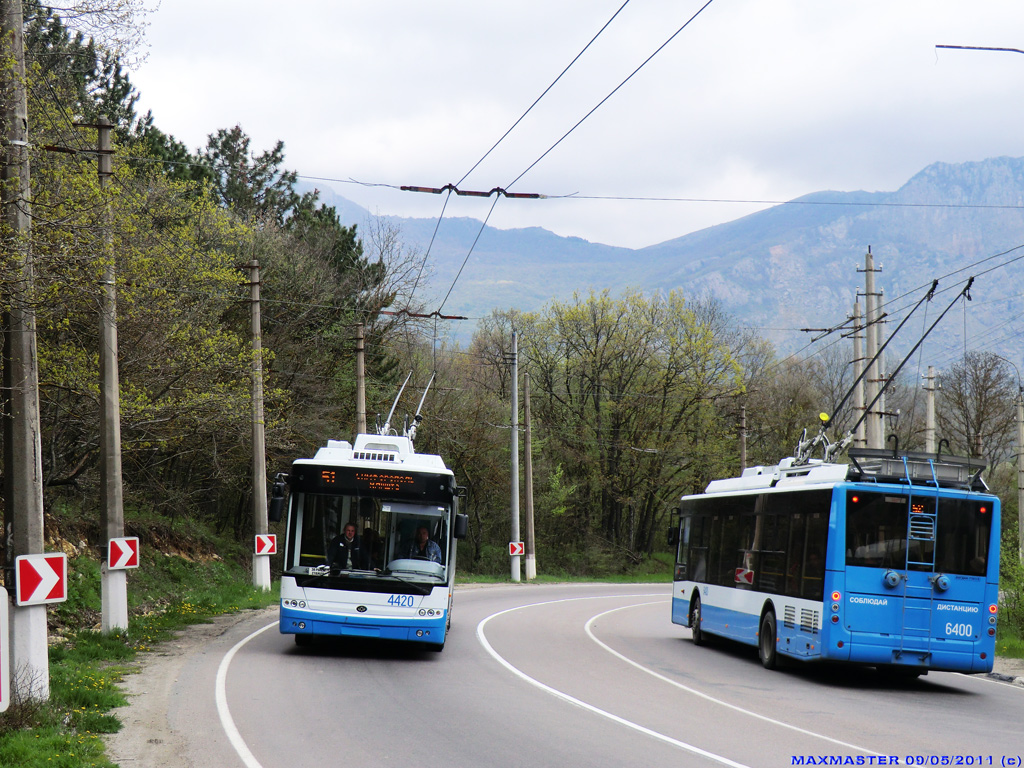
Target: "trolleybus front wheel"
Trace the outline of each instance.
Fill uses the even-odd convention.
[[[693,645],[700,646],[706,645],[707,639],[703,634],[701,627],[701,602],[698,595],[694,595],[691,613],[691,627]]]
[[[769,610],[762,619],[759,635],[759,656],[763,667],[770,670],[778,668],[778,661],[776,621],[774,612]]]

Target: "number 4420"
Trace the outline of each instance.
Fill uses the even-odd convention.
[[[387,601],[389,605],[400,607],[414,607],[414,596],[410,595],[391,595]]]

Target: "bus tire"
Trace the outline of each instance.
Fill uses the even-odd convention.
[[[777,633],[776,617],[773,611],[769,610],[764,615],[761,622],[758,647],[760,660],[764,668],[771,670],[778,668]]]
[[[692,603],[690,619],[690,625],[693,642],[695,646],[703,646],[707,644],[707,639],[704,635],[701,627],[702,613],[700,596],[695,594]]]

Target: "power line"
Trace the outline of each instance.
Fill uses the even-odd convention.
[[[710,5],[715,0],[707,0],[703,6],[695,13],[673,34],[597,104],[588,112],[547,150],[506,186],[511,187],[542,160],[604,104],[655,57]]]
[[[628,4],[631,0],[626,0],[585,46],[534,101],[527,109],[484,155],[464,174],[457,184],[461,184],[497,147],[521,122],[589,48]]]

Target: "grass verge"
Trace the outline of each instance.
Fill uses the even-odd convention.
[[[132,670],[131,662],[177,630],[224,613],[273,605],[280,598],[277,585],[268,593],[254,588],[250,572],[242,566],[215,558],[202,563],[185,557],[145,554],[141,569],[129,574],[129,626],[125,632],[101,634],[91,623],[99,620],[99,572],[97,563],[83,557],[69,562],[69,601],[50,610],[51,641],[56,640],[50,649],[50,698],[45,703],[26,698],[18,693],[31,688],[32,681],[14,677],[11,706],[0,715],[0,765],[27,768],[115,768],[106,756],[102,735],[119,731],[121,724],[110,711],[127,703],[118,685]]]

